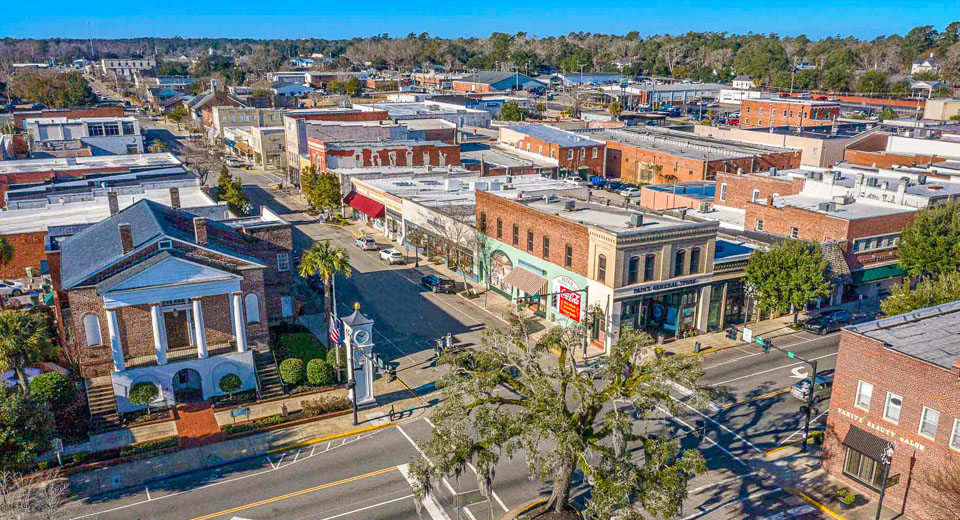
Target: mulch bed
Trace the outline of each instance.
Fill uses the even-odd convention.
[[[518,518],[533,520],[580,520],[581,516],[575,511],[563,511],[559,512],[549,511],[543,512],[541,508],[538,507],[519,516]]]

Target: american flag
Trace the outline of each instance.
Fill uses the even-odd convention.
[[[332,345],[340,345],[340,340],[339,321],[332,314],[329,318],[329,338]]]

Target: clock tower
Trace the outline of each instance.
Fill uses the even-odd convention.
[[[364,406],[376,403],[373,390],[373,327],[374,321],[361,314],[359,310],[359,304],[355,304],[353,313],[341,319],[344,329],[343,334],[347,352],[348,370],[348,378],[353,377],[356,382],[355,390],[351,391],[350,398],[355,400],[357,406]]]

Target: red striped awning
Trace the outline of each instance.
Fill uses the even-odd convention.
[[[344,202],[353,208],[365,214],[371,218],[378,219],[384,218],[385,214],[385,209],[384,205],[363,195],[356,192],[351,192],[344,198]]]

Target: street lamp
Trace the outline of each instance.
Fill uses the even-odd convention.
[[[876,513],[875,520],[880,520],[883,502],[887,485],[887,481],[890,467],[894,453],[894,447],[893,443],[889,443],[883,453],[881,462],[884,464],[884,469],[879,498],[878,505]]]

